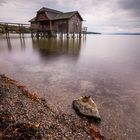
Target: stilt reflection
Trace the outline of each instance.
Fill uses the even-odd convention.
[[[65,55],[65,54],[73,56],[78,57],[80,52],[81,46],[81,41],[83,40],[79,39],[69,39],[65,38],[67,39],[59,38],[49,38],[47,39],[33,39],[32,41],[33,47],[34,49],[39,51],[41,56],[43,57],[48,56],[56,56]]]

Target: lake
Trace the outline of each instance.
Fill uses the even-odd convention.
[[[55,110],[60,110],[69,114],[74,114],[72,107],[72,101],[75,99],[85,95],[90,95],[96,103],[98,107],[102,120],[98,126],[107,138],[112,138],[112,140],[140,140],[140,36],[122,35],[89,35],[85,38],[77,39],[56,38],[46,39],[33,39],[27,34],[24,38],[20,38],[19,35],[12,35],[7,40],[4,36],[0,35],[0,73],[8,76],[27,86],[27,88],[31,91],[37,92],[40,96],[45,98],[50,106]]]

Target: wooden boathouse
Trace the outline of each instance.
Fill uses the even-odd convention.
[[[82,28],[82,25],[83,19],[79,13],[78,11],[67,12],[63,12],[48,8],[47,8],[44,7],[39,10],[34,18],[29,21],[31,24],[31,29],[32,37],[55,37],[58,35],[61,37],[65,37],[63,36],[70,37],[81,37],[82,33],[85,35],[86,33],[87,28]],[[83,29],[85,30],[82,30]]]

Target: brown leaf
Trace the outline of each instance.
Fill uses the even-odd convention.
[[[95,140],[104,140],[106,138],[102,135],[101,135],[99,130],[93,125],[92,124],[89,128],[91,135],[93,135],[95,138]]]
[[[34,127],[39,128],[40,127],[40,123],[38,123],[34,125],[36,126]]]
[[[33,100],[34,101],[40,100],[39,99],[39,97],[35,94],[37,93],[32,92],[34,93],[27,93],[27,97]]]

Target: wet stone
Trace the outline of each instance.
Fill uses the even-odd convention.
[[[90,96],[83,96],[85,97],[80,97],[80,98],[73,101],[73,107],[76,111],[77,113],[82,115],[85,116],[92,118],[94,118],[96,120],[101,120],[101,119],[97,106]]]

